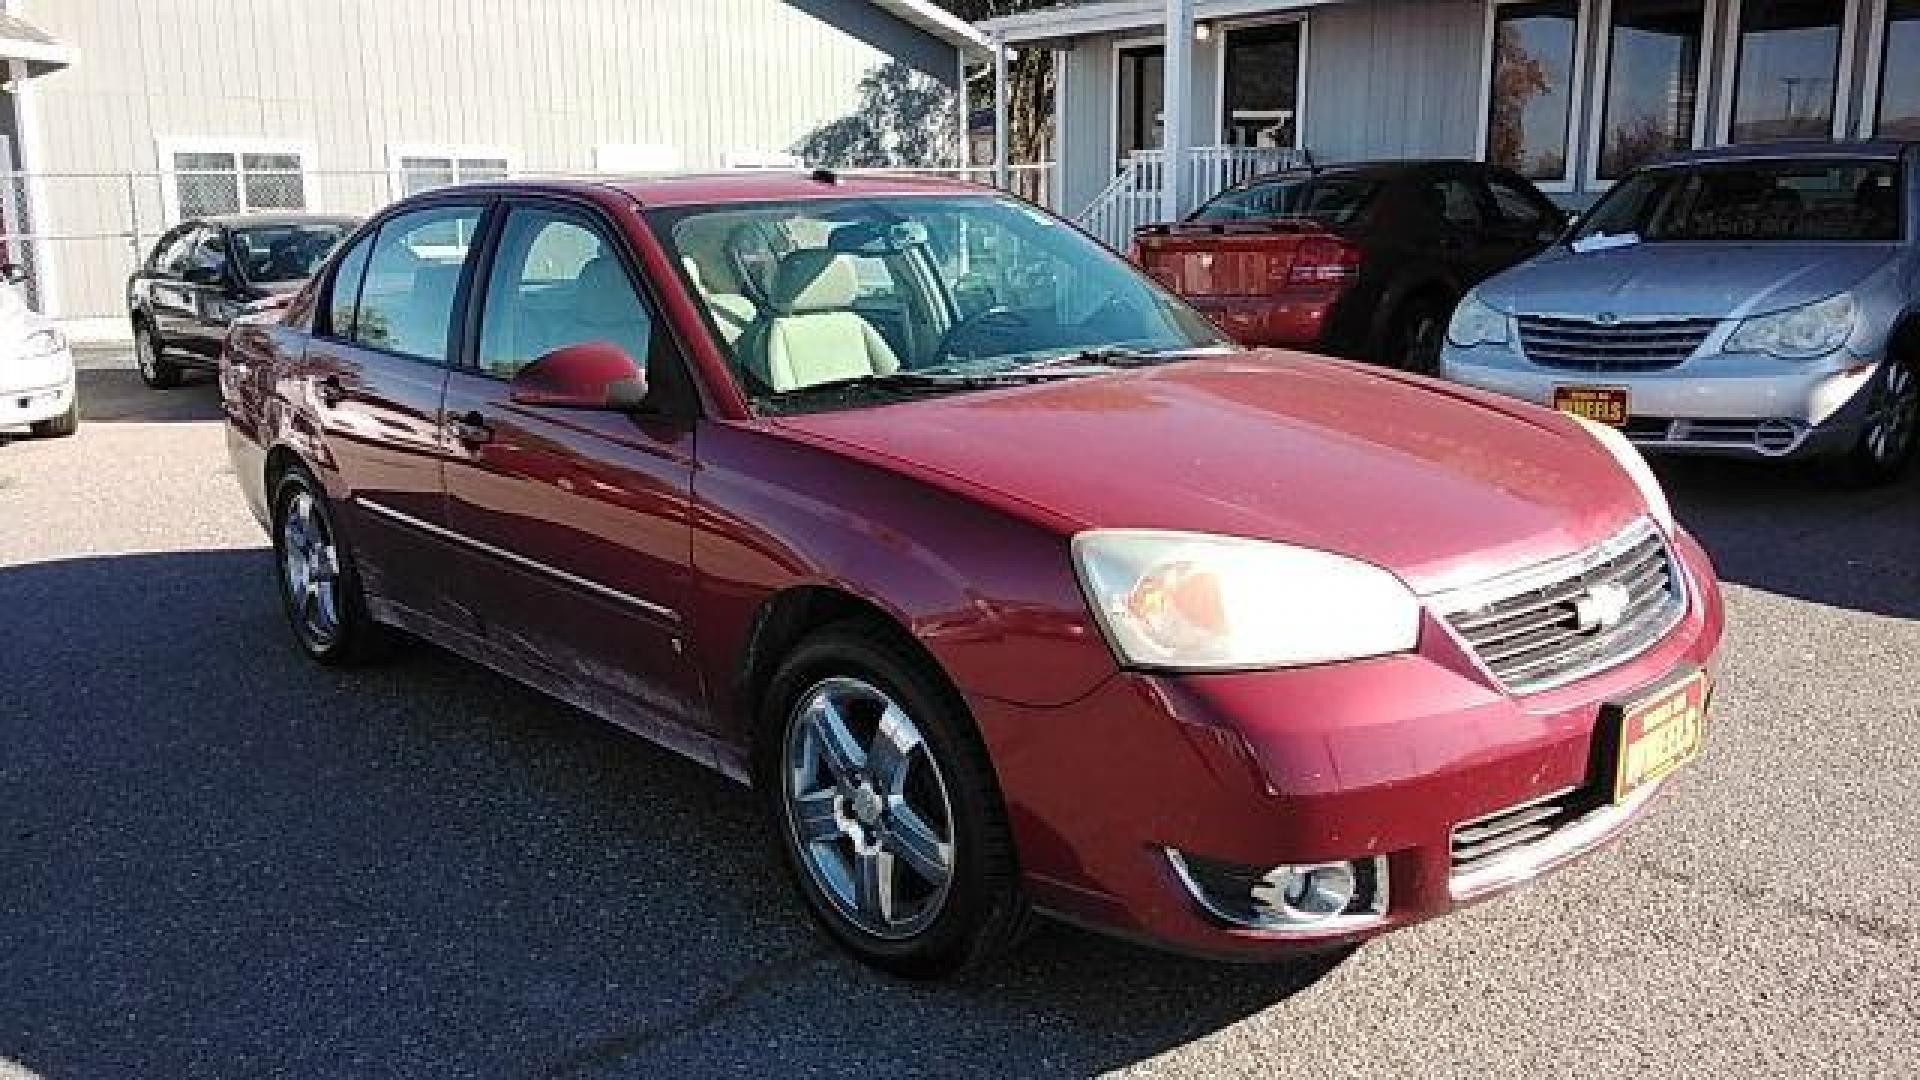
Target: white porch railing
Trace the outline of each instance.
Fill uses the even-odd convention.
[[[1161,197],[1166,177],[1166,156],[1162,150],[1136,151],[1114,179],[1076,220],[1081,227],[1114,249],[1124,251],[1137,228],[1164,220]],[[1261,174],[1295,167],[1307,163],[1306,151],[1289,148],[1261,148],[1215,146],[1190,148],[1186,158],[1191,204],[1182,208],[1183,214],[1226,188]]]

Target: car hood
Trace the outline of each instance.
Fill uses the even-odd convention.
[[[1778,311],[1822,300],[1855,286],[1895,255],[1893,247],[1873,244],[1731,244],[1653,243],[1581,253],[1560,246],[1481,285],[1478,295],[1496,309],[1510,313],[1587,316],[1606,312],[1622,318],[1735,318]]]
[[[1608,454],[1567,420],[1539,408],[1432,381],[1296,353],[1262,352],[1187,361],[1153,368],[838,412],[782,417],[779,426],[963,488],[990,492],[1078,528],[1160,528],[1256,537],[1341,553],[1392,570],[1419,592],[1431,592],[1477,582],[1504,570],[1566,554],[1610,537],[1643,510],[1637,491]]]

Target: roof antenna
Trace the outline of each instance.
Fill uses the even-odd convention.
[[[813,182],[829,185],[836,185],[840,182],[838,176],[831,168],[822,167],[811,170],[810,177]]]

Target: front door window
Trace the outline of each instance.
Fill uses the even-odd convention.
[[[1121,48],[1118,57],[1119,67],[1117,153],[1121,168],[1136,151],[1162,148],[1164,133],[1163,96],[1164,86],[1164,48],[1160,45]]]

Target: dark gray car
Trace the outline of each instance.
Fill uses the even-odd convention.
[[[1836,457],[1865,482],[1892,479],[1914,455],[1920,412],[1920,146],[1873,142],[1728,147],[1691,153],[1632,174],[1613,188],[1556,246],[1475,289],[1456,309],[1441,367],[1445,377],[1562,409],[1619,428],[1646,450],[1768,457]]]

